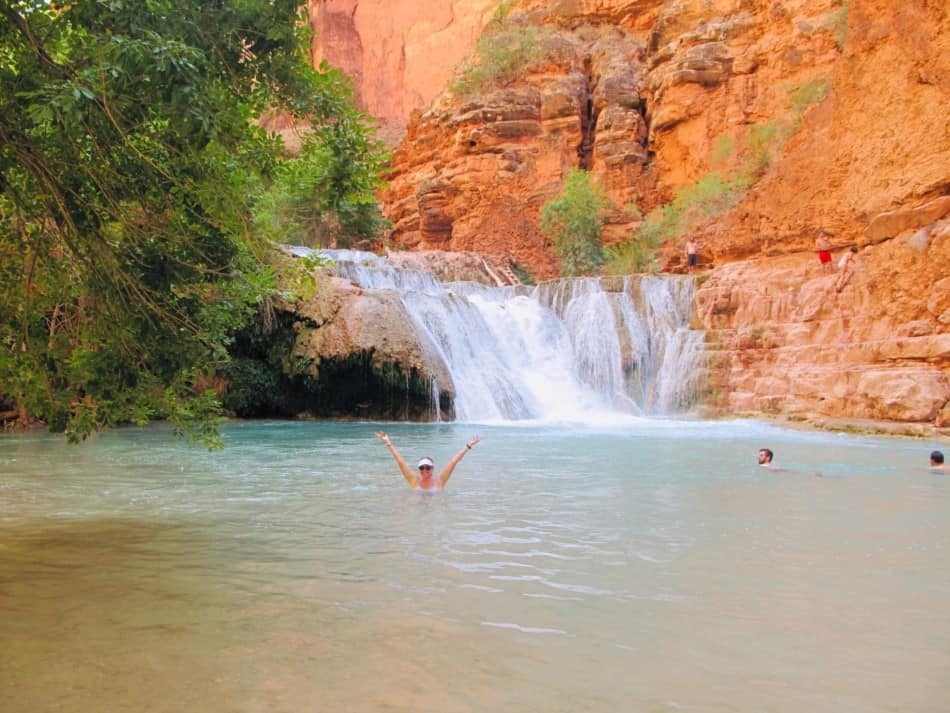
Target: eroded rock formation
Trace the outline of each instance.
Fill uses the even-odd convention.
[[[220,390],[227,408],[239,416],[277,416],[299,418],[348,417],[415,420],[451,419],[454,415],[455,387],[443,359],[430,351],[430,340],[421,338],[399,295],[391,289],[366,289],[322,266],[307,274],[306,268],[288,256],[278,260],[286,295],[268,308],[246,333],[239,335],[231,350],[234,358]],[[467,281],[490,285],[506,284],[505,266],[475,253],[422,251],[389,253],[387,260],[394,268],[428,274],[440,281]],[[439,403],[434,404],[434,384],[438,383]]]
[[[413,249],[471,250],[513,260],[543,279],[557,273],[556,259],[537,222],[541,204],[557,193],[569,167],[588,167],[601,181],[615,205],[604,236],[608,244],[626,240],[641,216],[714,170],[729,176],[745,170],[745,182],[727,210],[689,227],[702,242],[701,263],[713,270],[697,301],[722,373],[716,391],[727,409],[856,416],[942,423],[947,421],[947,233],[944,221],[950,196],[950,16],[940,3],[904,3],[897,0],[796,0],[792,2],[753,0],[520,0],[506,20],[514,26],[543,28],[541,56],[515,79],[463,97],[450,93],[441,79],[415,95],[411,119],[406,105],[385,116],[409,118],[406,138],[395,150],[390,187],[383,196],[395,239]],[[860,245],[860,270],[839,295],[816,270],[813,245],[817,228],[830,230],[837,248]],[[399,66],[373,52],[369,33],[360,33],[361,76],[387,76]],[[455,2],[452,22],[481,29],[490,17],[491,3]],[[350,10],[355,25],[370,26],[371,3],[340,0],[321,4]],[[664,247],[666,269],[681,267],[683,234]],[[405,51],[415,61],[445,63],[422,42]],[[453,47],[459,60],[475,45],[475,29]],[[387,6],[386,16],[398,16],[396,3]]]
[[[498,3],[493,0],[321,0],[308,0],[311,23],[316,35],[313,53],[315,65],[325,60],[352,78],[360,105],[380,121],[382,138],[394,144],[401,137],[411,111],[425,107],[442,89],[458,65],[470,51]]]
[[[713,271],[696,296],[698,322],[705,329],[712,361],[710,389],[726,412],[785,414],[796,417],[864,418],[949,425],[950,365],[950,219],[904,234],[897,238],[859,251],[853,276],[843,285],[841,272],[822,274],[817,258],[804,259],[797,255],[733,262]]]

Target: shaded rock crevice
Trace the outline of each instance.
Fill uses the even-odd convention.
[[[593,166],[594,145],[596,140],[596,133],[599,110],[595,103],[594,94],[598,82],[594,76],[591,56],[586,56],[583,61],[584,77],[581,89],[579,118],[581,139],[577,149],[578,161],[578,167],[587,171],[591,170]]]

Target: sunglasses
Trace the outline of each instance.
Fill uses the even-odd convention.
[[[429,465],[423,465],[418,467],[421,470],[432,470],[433,468],[433,466]]]

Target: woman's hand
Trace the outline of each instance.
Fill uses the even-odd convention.
[[[474,436],[474,437],[467,442],[466,446],[469,450],[475,445],[480,442],[481,438],[477,435]]]
[[[388,446],[390,446],[391,442],[387,433],[383,432],[377,432],[374,434]]]

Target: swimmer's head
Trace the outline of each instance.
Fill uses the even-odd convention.
[[[758,455],[758,463],[761,465],[765,465],[770,464],[773,458],[773,453],[769,448],[764,448],[759,450]]]
[[[944,454],[938,450],[934,450],[930,455],[930,461],[932,465],[938,466],[942,466],[944,463]]]
[[[432,470],[434,466],[433,460],[429,457],[424,457],[420,459],[417,465],[418,469],[422,470],[427,472]]]

